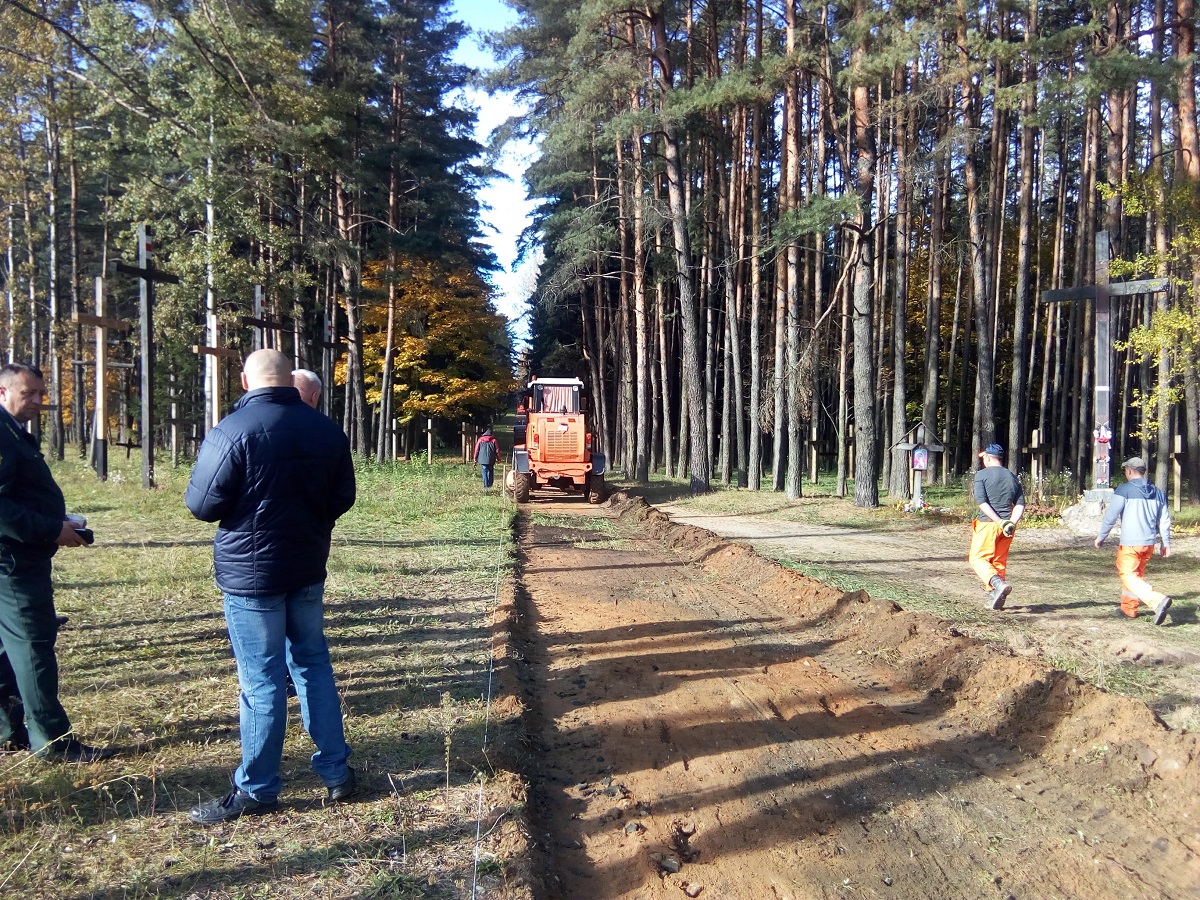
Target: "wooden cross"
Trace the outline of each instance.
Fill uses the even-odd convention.
[[[1095,284],[1063,289],[1042,291],[1041,302],[1061,302],[1071,300],[1092,300],[1095,304],[1095,362],[1094,413],[1095,417],[1092,488],[1106,488],[1110,486],[1110,450],[1113,433],[1111,424],[1112,366],[1111,298],[1153,293],[1168,290],[1168,279],[1160,278],[1111,283],[1109,279],[1110,247],[1108,231],[1099,231],[1096,235],[1096,263]]]
[[[241,353],[237,350],[218,346],[192,345],[192,351],[206,357],[206,386],[211,392],[209,407],[211,418],[206,424],[206,431],[214,427],[220,422],[220,402],[222,375],[220,363],[221,358],[241,360]],[[219,328],[214,317],[210,324],[210,341],[219,342]]]
[[[283,327],[283,322],[265,317],[265,304],[261,285],[255,285],[254,302],[254,316],[241,316],[240,320],[243,325],[249,325],[255,327],[254,338],[254,349],[257,350],[274,346],[280,342],[272,339],[275,332]]]
[[[138,246],[138,266],[133,266],[118,262],[115,266],[117,272],[133,275],[139,279],[139,301],[141,376],[141,405],[142,483],[144,489],[154,488],[153,391],[154,380],[153,313],[155,284],[159,282],[174,284],[180,283],[177,276],[156,270],[153,263],[153,250],[151,229],[143,223],[138,226],[137,234]]]
[[[108,417],[106,383],[108,366],[107,353],[107,333],[109,328],[123,332],[131,330],[131,322],[106,317],[106,293],[104,276],[98,276],[95,280],[95,307],[97,312],[93,315],[76,312],[71,318],[80,325],[90,325],[95,327],[95,400],[93,434],[93,460],[99,480],[106,481],[108,476]]]

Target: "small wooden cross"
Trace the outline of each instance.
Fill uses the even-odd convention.
[[[95,329],[95,400],[93,434],[92,440],[94,464],[99,480],[106,481],[108,476],[108,418],[106,385],[107,371],[110,365],[107,358],[108,330],[129,331],[132,327],[129,321],[107,317],[105,280],[102,275],[95,278],[95,315],[75,312],[71,318],[80,325],[92,325]]]

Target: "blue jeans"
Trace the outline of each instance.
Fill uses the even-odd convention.
[[[496,469],[495,463],[486,466],[482,463],[479,464],[479,469],[483,474],[483,485],[485,489],[492,487],[492,476]]]
[[[349,777],[348,762],[351,751],[345,740],[340,703],[323,628],[323,581],[291,592],[260,597],[248,597],[225,594],[225,615],[236,659],[240,689],[239,703],[242,763],[234,775],[234,785],[260,802],[274,802],[281,788],[280,770],[286,728],[287,710],[286,673],[290,671],[301,708],[304,726],[317,748],[311,759],[313,770],[327,787],[341,784]]]

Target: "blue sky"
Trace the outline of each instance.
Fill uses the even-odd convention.
[[[487,208],[483,214],[486,238],[502,268],[491,278],[497,289],[497,308],[514,323],[517,340],[524,340],[528,335],[527,322],[517,320],[525,310],[525,303],[536,275],[536,262],[528,261],[514,272],[517,239],[526,225],[532,205],[525,196],[521,175],[535,151],[531,146],[509,146],[498,167],[509,176],[508,180],[496,179],[481,191],[479,200]],[[453,18],[468,24],[475,33],[463,42],[454,56],[455,61],[483,70],[494,67],[494,59],[480,44],[475,35],[501,29],[515,22],[515,14],[500,0],[454,0],[450,7]],[[515,113],[517,109],[511,98],[503,95],[493,96],[472,90],[466,100],[476,108],[478,115],[477,138],[484,142],[492,130]]]

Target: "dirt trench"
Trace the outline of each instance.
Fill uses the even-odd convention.
[[[529,823],[539,895],[548,898],[813,898],[817,897],[1182,898],[1200,895],[1200,778],[1196,737],[1167,729],[1143,704],[1106,694],[1063,673],[963,635],[935,617],[822,585],[697,528],[675,525],[640,501],[617,496],[602,508],[533,502],[520,519],[520,572],[509,624],[512,662],[525,710],[523,769],[530,786]]]

